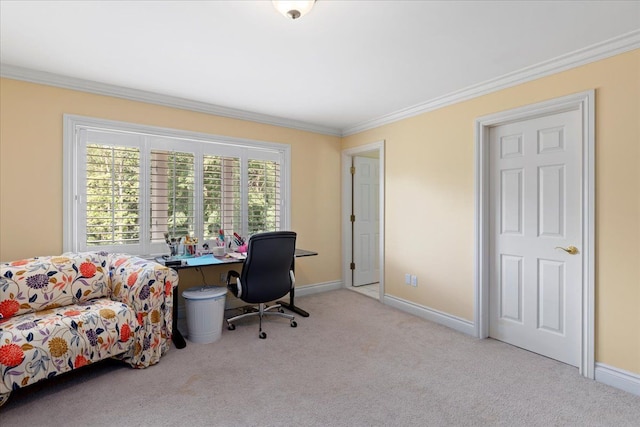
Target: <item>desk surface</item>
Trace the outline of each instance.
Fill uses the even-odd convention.
[[[180,258],[179,260],[183,262],[179,265],[170,265],[171,268],[176,269],[196,268],[197,267],[230,264],[243,263],[246,258],[239,258],[227,255],[218,257],[219,256],[209,256],[206,257],[212,261],[208,263],[206,258],[204,257]],[[302,257],[318,255],[318,252],[302,249],[295,248],[295,258]],[[167,258],[163,257],[158,257],[154,260],[163,265],[166,265]],[[186,262],[190,260],[196,261],[191,266]]]

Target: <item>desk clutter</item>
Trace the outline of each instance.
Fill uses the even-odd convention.
[[[204,266],[228,263],[229,262],[241,262],[246,259],[246,253],[230,252],[232,253],[226,253],[221,256],[210,254],[188,257],[174,257],[166,255],[156,259],[168,267],[183,267]]]
[[[187,266],[210,265],[222,262],[214,257],[220,258],[225,257],[240,260],[245,259],[248,246],[247,241],[234,231],[233,235],[225,236],[224,230],[219,228],[218,237],[211,241],[206,241],[198,248],[198,239],[188,235],[181,237],[171,237],[168,233],[164,233],[165,241],[169,249],[169,255],[163,256],[165,266]]]
[[[220,229],[217,237],[215,241],[217,247],[224,247],[226,251],[230,253],[236,251],[234,252],[247,253],[247,241],[237,233],[235,232],[231,235],[225,235],[224,230]],[[235,250],[232,249],[235,247]]]
[[[166,244],[169,246],[170,256],[174,257],[178,257],[180,256],[184,257],[195,256],[197,251],[198,239],[194,238],[189,235],[182,237],[170,237],[169,233],[165,232],[164,235]]]

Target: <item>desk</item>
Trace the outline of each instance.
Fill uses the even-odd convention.
[[[276,304],[280,304],[281,306],[302,316],[303,317],[309,317],[309,313],[302,309],[294,305],[295,290],[295,286],[289,293],[290,299],[289,303],[281,301],[276,301]],[[301,257],[314,256],[319,254],[317,252],[301,249],[295,249],[295,258]],[[292,265],[292,269],[295,273],[295,261]]]
[[[210,266],[220,265],[239,264],[244,263],[244,259],[240,259],[232,257],[223,256],[219,257],[211,257],[211,263],[198,263],[198,265],[187,265],[186,263],[179,265],[170,265],[170,268],[177,270]],[[173,297],[173,320],[172,324],[173,332],[173,341],[176,348],[180,349],[186,347],[186,342],[177,327],[178,309],[178,293],[176,288]],[[294,312],[304,317],[308,317],[309,313],[294,304],[295,295],[295,287],[289,292],[289,302],[277,301],[282,307]],[[295,253],[295,258],[302,257],[313,256],[318,255],[318,252],[296,248]],[[154,259],[160,264],[165,265],[166,258],[162,257]],[[295,261],[291,267],[295,272]],[[182,261],[189,259],[198,259],[196,258],[187,258]]]

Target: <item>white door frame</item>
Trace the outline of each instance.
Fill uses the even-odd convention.
[[[582,147],[582,216],[583,246],[581,250],[584,259],[583,268],[581,321],[581,353],[579,371],[582,376],[595,379],[595,330],[595,188],[595,91],[591,90],[478,118],[475,122],[475,227],[474,272],[475,305],[474,310],[475,333],[478,338],[487,338],[489,334],[489,269],[490,263],[489,240],[489,192],[489,128],[496,126],[562,112],[577,110],[581,113],[581,124],[583,132]]]
[[[384,187],[384,144],[384,140],[365,145],[343,150],[342,153],[342,248],[343,270],[342,277],[343,287],[347,288],[352,285],[352,276],[350,268],[352,248],[351,223],[350,221],[352,193],[352,180],[350,170],[352,163],[352,157],[367,152],[378,151],[378,156],[380,168],[379,177],[379,232],[380,236],[379,243],[379,262],[380,266],[379,281],[379,300],[383,302],[384,292],[384,219],[384,196],[385,192]]]

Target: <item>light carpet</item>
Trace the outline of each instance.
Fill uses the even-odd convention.
[[[480,426],[484,425],[527,426],[640,426],[640,397],[581,377],[575,368],[491,339],[479,340],[384,305],[373,299],[348,290],[337,290],[298,298],[296,302],[311,314],[309,318],[297,317],[298,327],[292,329],[286,319],[271,318],[264,323],[267,340],[258,340],[256,319],[241,322],[235,331],[224,330],[220,340],[212,344],[188,344],[185,349],[171,348],[158,365],[142,370],[134,370],[115,361],[102,362],[63,376],[14,392],[8,403],[0,409],[0,426],[11,426],[358,426]]]

